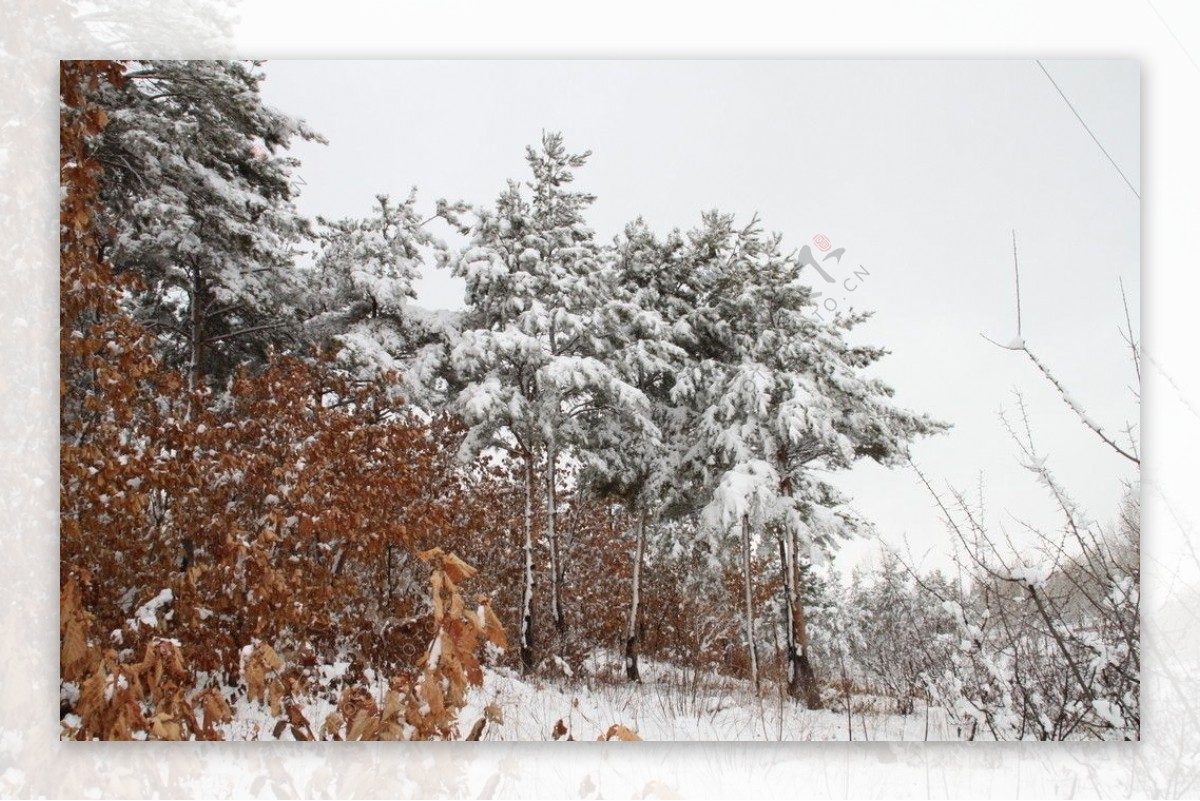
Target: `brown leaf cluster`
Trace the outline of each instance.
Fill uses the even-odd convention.
[[[263,371],[237,373],[225,393],[188,389],[184,379],[155,358],[153,336],[127,314],[121,300],[134,279],[117,274],[104,259],[97,207],[103,172],[88,148],[108,118],[96,101],[98,86],[122,82],[122,66],[108,61],[62,63],[61,351],[61,667],[64,737],[101,738],[217,738],[239,700],[262,705],[294,739],[449,737],[468,685],[482,679],[477,650],[484,641],[506,642],[499,620],[486,600],[469,611],[457,586],[477,571],[449,551],[418,555],[417,545],[488,535],[497,499],[506,489],[504,474],[487,464],[463,465],[456,459],[463,429],[447,417],[428,419],[408,412],[382,384],[356,384],[321,359],[276,353]],[[302,698],[341,692],[341,722],[327,720],[316,734],[303,714]],[[379,709],[363,702],[367,675],[394,677]],[[331,683],[319,669],[348,655],[350,672]],[[423,559],[430,564],[432,599],[415,579]]]

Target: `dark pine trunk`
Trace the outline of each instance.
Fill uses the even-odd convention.
[[[638,665],[638,624],[640,601],[640,575],[645,546],[645,534],[646,518],[644,511],[639,516],[636,532],[635,556],[632,579],[631,602],[629,621],[625,646],[625,666],[628,680],[635,682],[640,682],[640,675]]]

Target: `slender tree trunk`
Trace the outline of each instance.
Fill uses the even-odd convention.
[[[561,600],[562,569],[557,528],[556,479],[557,450],[553,429],[550,431],[546,444],[547,462],[546,491],[547,537],[550,549],[551,595],[551,610],[553,623],[560,637],[560,643],[566,629],[566,623]],[[557,342],[557,310],[551,309],[548,333],[551,357],[558,356]],[[548,397],[556,425],[561,409],[557,391],[551,386],[548,392]]]
[[[745,591],[745,625],[750,663],[751,676],[756,692],[760,689],[759,675],[755,642],[754,616],[752,592],[751,547],[749,514],[744,514],[742,521],[743,574]]]
[[[637,625],[639,616],[640,596],[640,575],[645,546],[646,530],[646,515],[643,510],[639,516],[636,528],[636,541],[632,580],[631,604],[625,649],[625,665],[627,676],[630,681],[639,682],[638,655],[637,649],[638,637]]]
[[[796,621],[796,641],[799,651],[796,662],[796,667],[799,678],[799,690],[804,696],[804,705],[810,709],[821,709],[821,688],[817,686],[817,675],[812,665],[809,649],[809,624],[808,615],[804,615],[804,604],[800,599],[800,591],[799,580],[797,576],[796,591],[796,613],[794,617]],[[796,552],[793,541],[793,559]]]
[[[788,693],[790,697],[804,702],[807,708],[816,709],[821,707],[820,694],[810,656],[806,617],[800,595],[799,579],[796,567],[796,541],[794,532],[785,531],[780,538],[781,563],[785,596],[788,674]]]
[[[551,612],[555,627],[560,635],[566,634],[566,623],[561,600],[562,568],[556,522],[557,513],[556,502],[556,451],[554,442],[552,437],[547,445],[547,466],[546,489],[547,517],[547,536],[550,548],[551,590]]]
[[[202,387],[204,376],[204,344],[205,340],[204,321],[204,310],[207,295],[204,277],[197,263],[193,262],[190,269],[190,283],[189,335],[190,339],[189,366],[189,389],[194,391]]]
[[[809,639],[796,562],[797,540],[795,531],[785,530],[781,535],[781,564],[784,586],[787,630],[788,694],[795,699],[802,699],[808,709],[820,709],[821,699],[809,653]],[[792,479],[788,471],[788,455],[786,450],[780,450],[777,457],[780,474],[784,476],[781,487],[782,494],[791,498],[793,488]]]
[[[534,643],[532,609],[534,588],[533,531],[533,513],[534,469],[532,456],[528,454],[525,458],[525,503],[524,526],[524,572],[520,645],[520,654],[523,672],[527,673],[533,670],[534,663],[533,649]]]
[[[800,699],[799,649],[797,642],[795,619],[796,596],[795,579],[795,563],[790,540],[790,533],[786,529],[781,531],[779,541],[782,578],[782,586],[784,598],[786,654],[788,670],[787,685],[787,694],[794,699]]]

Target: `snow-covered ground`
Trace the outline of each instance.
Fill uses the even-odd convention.
[[[491,705],[502,713],[502,720],[486,724],[483,740],[524,741],[552,740],[559,720],[568,733],[558,739],[597,740],[615,724],[625,725],[644,740],[681,741],[833,741],[850,739],[848,723],[855,740],[958,740],[957,732],[939,708],[927,710],[919,704],[916,712],[906,716],[892,713],[889,699],[852,695],[849,722],[842,702],[832,703],[830,709],[810,711],[780,694],[775,686],[765,687],[760,698],[753,693],[748,683],[711,674],[697,675],[660,664],[642,663],[642,684],[624,682],[619,658],[611,661],[594,657],[579,676],[556,679],[527,678],[505,669],[488,669],[482,686],[474,689],[459,717],[459,729],[466,733]]]
[[[852,696],[849,720],[843,698],[831,698],[827,709],[811,711],[782,695],[776,685],[768,685],[756,696],[747,681],[707,673],[701,674],[645,659],[641,663],[642,683],[626,682],[619,655],[605,654],[591,657],[578,674],[555,677],[524,677],[507,668],[485,668],[483,685],[470,690],[467,703],[458,716],[459,735],[464,738],[481,717],[489,719],[480,738],[485,741],[542,741],[559,740],[594,741],[602,738],[615,725],[624,726],[645,741],[910,741],[962,739],[940,708],[927,709],[918,702],[916,711],[909,715],[894,714],[891,699],[861,695]],[[221,728],[227,740],[275,740],[277,721],[262,704],[241,697],[233,705],[234,719]],[[304,702],[304,714],[315,732],[336,706],[336,686]],[[277,739],[294,740],[290,730],[280,725]],[[328,676],[336,681],[336,670]]]

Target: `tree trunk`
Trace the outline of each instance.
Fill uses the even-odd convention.
[[[751,545],[749,515],[744,513],[742,523],[743,574],[745,591],[745,626],[750,663],[751,677],[757,694],[760,688],[759,675],[755,642],[754,616],[752,592]]]
[[[646,516],[644,510],[639,516],[636,528],[636,541],[632,580],[631,604],[625,649],[625,666],[628,679],[635,682],[640,682],[637,647],[638,637],[637,621],[639,616],[640,596],[640,575],[645,546],[646,529]]]
[[[202,386],[204,378],[204,347],[206,334],[204,328],[204,309],[206,305],[206,288],[204,276],[197,263],[193,262],[190,269],[190,285],[189,334],[190,339],[189,368],[189,389],[195,391]]]
[[[821,707],[820,693],[810,658],[806,618],[796,564],[797,539],[795,530],[785,530],[780,537],[787,626],[788,694],[795,699],[802,699],[808,709],[816,709]],[[778,467],[784,478],[781,483],[781,493],[788,497],[792,496],[792,478],[788,471],[788,454],[785,448],[777,453]]]
[[[780,538],[780,547],[786,622],[786,642],[788,669],[788,693],[790,697],[804,702],[807,708],[816,709],[821,707],[820,693],[810,658],[806,619],[801,599],[795,560],[796,544],[794,532],[785,531]]]
[[[525,460],[525,503],[524,526],[524,573],[520,638],[520,655],[523,672],[528,673],[532,670],[534,665],[533,646],[534,642],[533,631],[532,606],[534,586],[533,553],[533,513],[534,469],[532,456],[526,455]]]
[[[551,609],[553,622],[560,636],[565,634],[566,623],[561,600],[562,568],[556,522],[557,511],[556,506],[556,451],[552,437],[547,445],[547,466],[546,489],[547,519],[547,537],[550,549],[551,589]]]
[[[797,699],[801,698],[799,661],[799,650],[797,642],[795,619],[796,596],[794,555],[791,548],[790,533],[786,530],[782,530],[779,539],[785,621],[786,656],[788,669],[787,680],[787,691],[790,698]]]
[[[805,704],[808,709],[818,709],[822,707],[821,695],[813,667],[811,662],[806,617],[802,603],[797,603],[795,616],[799,653],[797,661],[797,666],[800,683],[800,690],[803,695]]]

